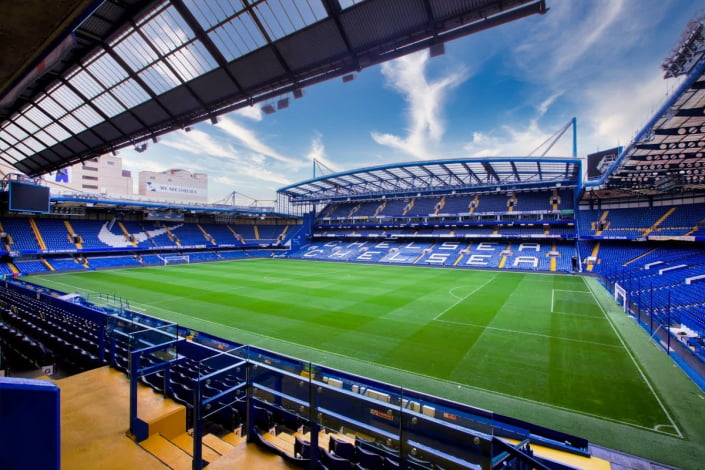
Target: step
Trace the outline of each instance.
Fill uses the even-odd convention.
[[[221,441],[222,440],[236,447],[245,442],[246,442],[246,438],[241,436],[239,432],[235,433],[236,432],[233,432],[221,437]]]
[[[225,441],[212,434],[206,434],[202,439],[203,444],[204,444],[220,455],[224,455],[235,447],[235,445]]]
[[[192,457],[193,455],[193,437],[187,433],[183,433],[171,439],[171,442],[177,446]],[[216,461],[222,454],[217,452],[208,446],[206,445],[202,445],[202,459],[208,462]]]
[[[226,470],[237,469],[260,470],[300,470],[300,466],[287,462],[280,455],[261,449],[257,444],[247,444],[243,438],[242,443],[235,447],[230,451],[214,462],[210,463],[206,468],[209,470]]]
[[[143,448],[173,470],[192,470],[192,459],[190,455],[173,443],[159,434],[155,434],[138,444]]]
[[[263,439],[271,444],[277,449],[282,452],[283,452],[292,457],[294,456],[294,436],[284,433],[275,434],[271,432],[268,432],[261,435]]]

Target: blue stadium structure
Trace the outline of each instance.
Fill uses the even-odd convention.
[[[0,346],[4,360],[33,369],[53,365],[69,373],[115,368],[129,385],[129,435],[147,450],[173,427],[140,415],[142,384],[178,404],[178,410],[168,415],[190,431],[187,462],[169,468],[199,468],[224,456],[226,443],[203,445],[215,425],[281,458],[282,465],[334,469],[579,468],[573,459],[591,457],[591,447],[584,438],[484,410],[191,330],[135,310],[119,299],[79,296],[32,285],[31,274],[272,256],[344,262],[435,266],[439,268],[512,270],[597,276],[630,314],[678,355],[678,363],[702,385],[705,366],[705,65],[702,23],[685,46],[664,65],[669,76],[686,75],[679,88],[626,148],[612,159],[593,163],[602,172],[591,179],[584,178],[585,161],[574,155],[566,158],[481,158],[443,159],[367,168],[317,177],[279,190],[278,212],[212,205],[166,205],[89,196],[50,198],[51,213],[19,213],[3,208],[0,218]],[[260,40],[242,55],[229,50],[219,32],[246,18],[258,20],[258,10],[247,4],[212,19],[190,1],[145,2],[127,0],[102,2],[81,14],[64,54],[50,66],[53,74],[18,78],[3,90],[0,157],[30,178],[127,145],[149,142],[165,133],[287,92],[422,48],[440,47],[446,40],[546,10],[543,1],[419,1],[369,0],[360,3],[329,0],[289,31],[271,31],[259,24]],[[47,431],[41,468],[57,467],[58,390],[0,377],[0,403],[21,403],[19,422],[41,418]],[[193,34],[134,73],[128,62],[131,45],[122,42],[164,15],[177,15]],[[35,465],[12,438],[0,432],[0,461],[29,468]],[[204,60],[200,69],[180,69],[169,59],[187,47]],[[179,78],[172,84],[149,83],[149,72],[165,66]],[[536,446],[570,457],[560,461],[535,454]],[[382,28],[370,28],[370,18],[398,18]],[[107,63],[117,71],[109,84],[99,68]],[[89,93],[81,88],[86,79],[100,85]],[[50,105],[70,95],[72,105]],[[35,398],[42,407],[26,407]],[[325,42],[330,48],[307,47]]]

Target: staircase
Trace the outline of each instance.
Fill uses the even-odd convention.
[[[5,249],[5,251],[9,252],[12,251],[10,245],[13,243],[12,238],[9,234],[6,234],[7,236],[3,244]],[[4,228],[1,222],[0,223],[0,232],[6,233]]]
[[[605,210],[601,216],[598,222],[597,227],[595,227],[596,232],[595,235],[597,236],[601,236],[604,229],[608,228],[609,226],[609,222],[605,221],[609,213],[609,210]]]
[[[190,434],[185,432],[171,438],[166,437],[158,432],[138,444],[145,450],[172,469],[177,470],[191,470],[193,458],[193,438]],[[208,469],[222,457],[232,453],[239,454],[245,451],[246,443],[245,439],[231,432],[222,439],[212,434],[207,434],[203,436],[201,449],[203,466],[208,465]]]
[[[387,203],[387,201],[385,200],[378,206],[373,215],[373,217],[377,217],[386,207]]]
[[[278,235],[277,240],[277,245],[281,244],[285,239],[286,238],[286,234],[290,226],[288,225],[286,225],[281,233]]]
[[[124,235],[124,240],[127,241],[132,244],[133,247],[137,247],[137,244],[135,240],[128,231],[126,227],[125,227],[123,223],[118,221],[118,224],[120,228]]]
[[[200,224],[197,224],[198,229],[203,233],[205,239],[213,245],[217,245],[216,241],[213,237],[213,236],[208,233]]]
[[[82,249],[82,243],[79,241],[74,242],[74,234],[76,234],[76,232],[74,231],[70,222],[67,218],[64,222],[64,223],[67,229],[70,240],[74,243],[77,249]],[[80,237],[76,237],[79,238],[80,240]]]
[[[176,246],[180,247],[182,246],[179,239],[169,228],[165,223],[162,228],[166,231],[168,237]]]
[[[240,241],[243,245],[247,244],[246,240],[229,225],[226,225],[226,226],[231,232],[236,240]]]
[[[600,246],[600,242],[597,242],[593,247],[590,257],[597,261],[588,261],[586,269],[589,273],[590,272],[594,269],[594,265],[597,263]]]
[[[668,211],[651,226],[642,233],[642,236],[647,236],[652,232],[657,229],[657,227],[671,215],[676,209],[676,207],[671,207]]]
[[[559,195],[558,196],[558,192],[557,188],[552,190],[552,195],[551,200],[552,210],[556,211],[559,209],[559,205],[561,201],[561,199]]]
[[[354,216],[354,214],[358,212],[361,207],[361,204],[359,204],[357,205],[351,209],[347,216],[347,218],[350,218]]]
[[[436,204],[433,215],[438,215],[438,213],[442,210],[445,205],[446,201],[446,196],[443,196],[439,202],[439,203]]]
[[[412,198],[407,204],[404,208],[402,212],[402,215],[407,215],[408,212],[414,207],[415,199],[416,198]]]
[[[29,223],[34,234],[38,244],[41,250],[47,250],[47,248],[39,229],[34,219],[35,218],[29,217],[31,218],[28,218]]]
[[[470,215],[471,214],[475,211],[475,210],[479,204],[479,196],[477,195],[475,195],[473,199],[471,201],[468,207]]]
[[[184,407],[164,397],[143,384],[138,384],[137,398],[140,418],[149,424],[150,436],[138,445],[126,435],[130,403],[129,380],[123,373],[105,366],[55,381],[61,390],[61,467],[74,470],[123,470],[129,468],[156,470],[192,470],[193,438],[186,430],[186,415]],[[202,458],[208,462],[207,470],[219,470],[239,468],[257,470],[288,470],[298,468],[287,463],[281,456],[264,451],[254,444],[249,444],[238,434],[230,432],[219,437],[214,434],[203,435]]]

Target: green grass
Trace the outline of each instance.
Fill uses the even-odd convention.
[[[31,281],[61,290],[116,294],[129,300],[132,308],[231,340],[257,345],[312,361],[446,397],[587,437],[594,442],[687,468],[697,468],[705,459],[705,397],[681,372],[667,369],[672,364],[620,310],[593,279],[573,276],[261,259],[175,266],[36,276]]]

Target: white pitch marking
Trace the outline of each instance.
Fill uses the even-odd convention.
[[[490,282],[496,278],[497,274],[496,274],[490,278],[484,283],[463,297],[459,299],[451,305],[439,313],[432,319],[437,321],[441,316],[472,295],[484,287]]]
[[[659,397],[656,393],[652,385],[649,381],[634,357],[631,351],[627,346],[622,337],[614,325],[611,319],[604,309],[601,303],[593,291],[591,286],[584,280],[584,281],[598,306],[609,323],[615,334],[618,338],[643,380],[647,385],[657,402],[671,423],[679,438],[683,439],[683,435]]]

